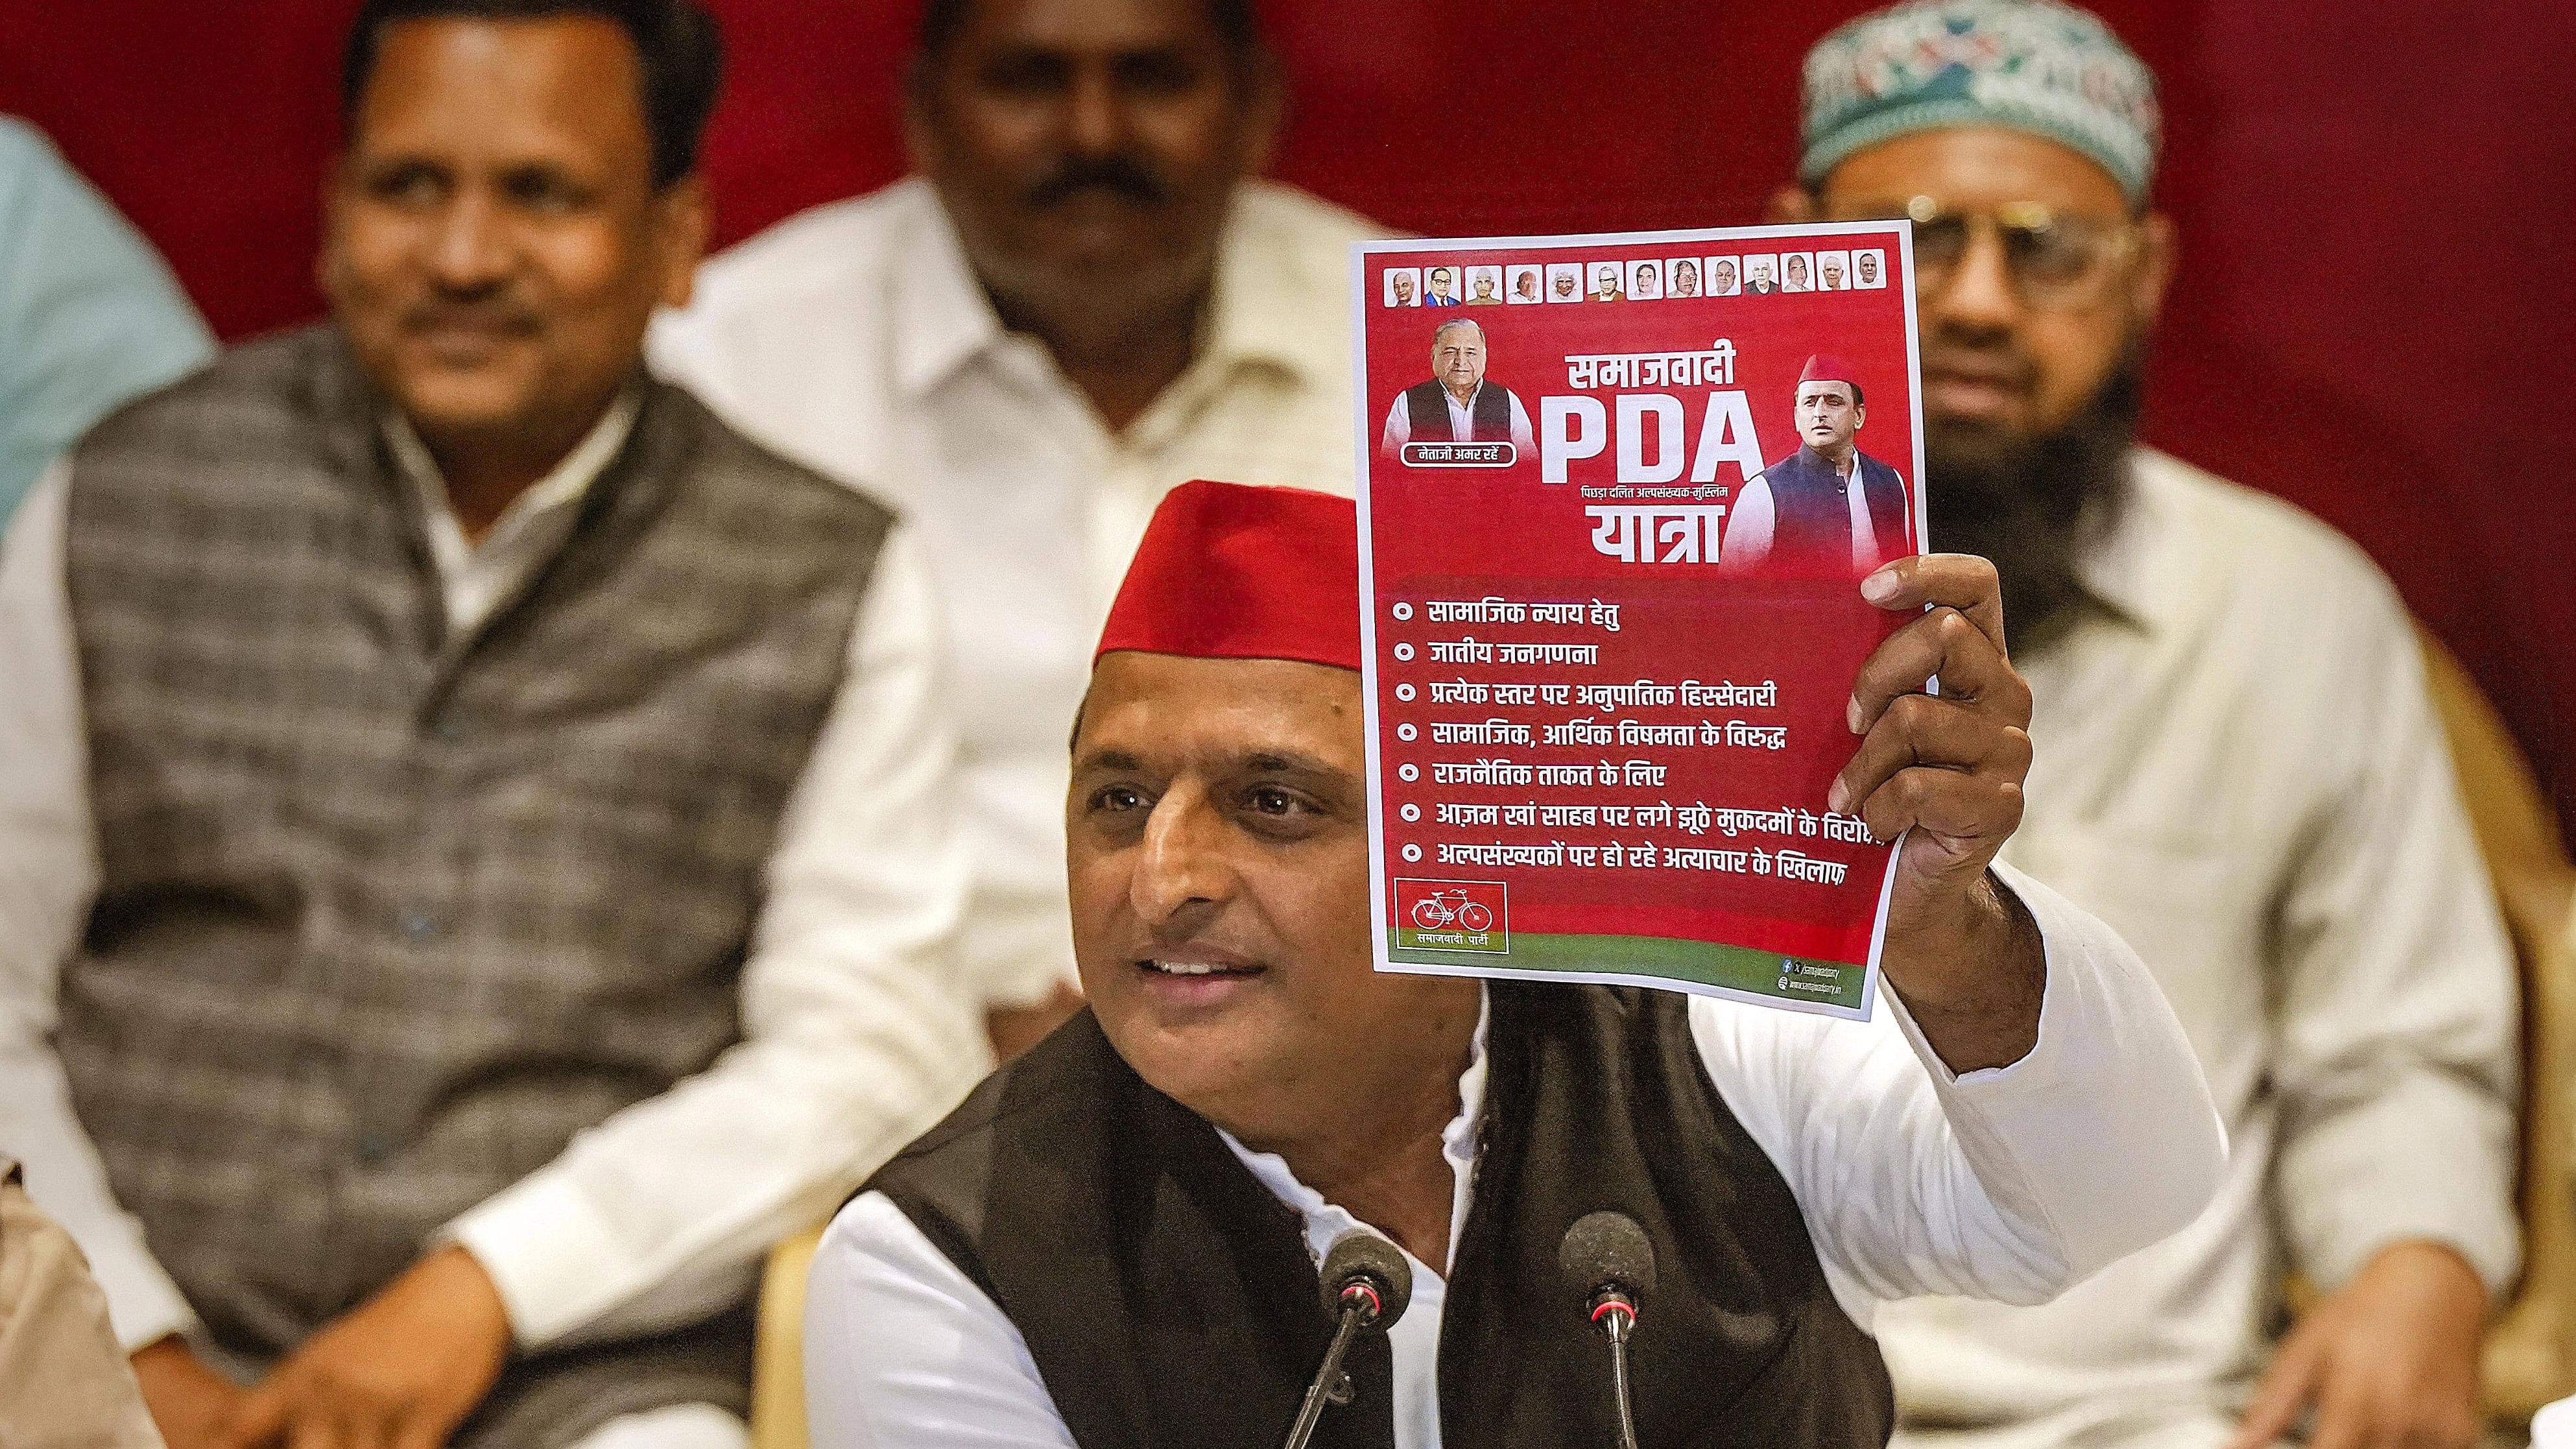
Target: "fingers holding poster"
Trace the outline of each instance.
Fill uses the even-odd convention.
[[[1920,443],[1905,238],[1895,225],[1859,223],[1560,239],[1366,244],[1358,249],[1360,299],[1390,302],[1388,275],[1417,272],[1433,313],[1381,304],[1359,308],[1373,881],[1381,969],[1655,984],[1855,1017],[1869,1013],[1892,849],[1827,799],[1854,746],[1842,714],[1859,664],[1895,625],[1859,597],[1854,579],[1921,546]],[[1471,309],[1485,277],[1503,300],[1589,304]],[[1438,300],[1437,273],[1471,290],[1453,307]]]

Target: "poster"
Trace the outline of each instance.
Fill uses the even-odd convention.
[[[1879,561],[1920,551],[1926,522],[1908,233],[1901,223],[1876,222],[1583,236],[1363,243],[1354,248],[1363,622],[1376,964],[1380,970],[1648,985],[1862,1019],[1872,1011],[1894,848],[1825,806],[1829,785],[1858,745],[1844,718],[1856,668],[1905,618],[1867,605],[1855,585]]]

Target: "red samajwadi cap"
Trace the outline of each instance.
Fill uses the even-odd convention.
[[[1197,480],[1174,489],[1160,502],[1126,574],[1093,658],[1121,649],[1202,658],[1279,658],[1357,670],[1361,663],[1355,504],[1348,498],[1302,489]]]
[[[1798,380],[1800,384],[1819,381],[1838,382],[1854,387],[1859,385],[1855,370],[1843,358],[1830,354],[1816,354],[1807,359]]]

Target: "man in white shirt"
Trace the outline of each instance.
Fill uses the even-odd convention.
[[[345,75],[349,146],[332,173],[321,271],[332,320],[245,347],[109,418],[48,473],[0,548],[0,1141],[93,1262],[150,1409],[173,1447],[336,1444],[739,1449],[749,1362],[748,1292],[766,1246],[813,1219],[968,1087],[986,1059],[949,957],[966,875],[948,798],[953,736],[936,698],[935,608],[915,545],[881,505],[757,447],[640,365],[649,313],[685,299],[707,223],[694,149],[717,83],[713,22],[674,0],[370,0],[352,28]]]
[[[1607,1354],[1556,1264],[1567,1225],[1604,1206],[1629,1214],[1651,1247],[1660,1285],[1642,1312],[1634,1395],[1640,1442],[1876,1446],[1893,1422],[1887,1381],[1864,1329],[1875,1299],[1938,1290],[2035,1303],[2193,1218],[2221,1176],[2225,1148],[2188,1042],[2141,964],[2106,928],[1990,861],[2020,815],[2027,696],[2008,663],[1995,574],[1979,559],[1922,555],[1872,574],[1862,596],[1912,618],[1863,663],[1852,688],[1856,751],[1831,793],[1884,839],[1910,828],[1890,881],[1882,1000],[1867,1025],[1645,990],[1373,972],[1353,505],[1312,492],[1194,482],[1168,496],[1110,617],[1074,736],[1068,872],[1088,1013],[1000,1072],[875,1179],[827,1232],[811,1274],[806,1381],[818,1449],[1270,1443],[1286,1425],[1329,1334],[1314,1263],[1338,1234],[1365,1224],[1409,1259],[1413,1298],[1391,1338],[1353,1354],[1340,1443],[1610,1444]]]
[[[655,360],[755,437],[820,470],[895,501],[919,527],[946,612],[950,684],[962,714],[964,807],[977,878],[966,938],[971,968],[996,1003],[1041,1004],[1072,983],[1062,878],[1063,727],[1083,689],[1085,652],[1147,518],[1165,490],[1192,476],[1216,476],[1351,491],[1348,244],[1376,233],[1364,220],[1258,177],[1282,111],[1281,82],[1245,0],[934,1],[927,9],[906,95],[905,134],[920,176],[794,217],[706,265],[694,306],[656,327]],[[1026,1041],[1070,1007],[1060,1003],[999,1034]]]
[[[2029,0],[1949,0],[1876,12],[1827,37],[1808,57],[1805,155],[1780,219],[1910,217],[1914,228],[1931,546],[1985,554],[1998,563],[2035,702],[2029,814],[2004,857],[2118,928],[2154,970],[2194,1040],[2231,1133],[2229,1181],[2198,1223],[2039,1310],[1942,1301],[1902,1305],[1879,1318],[1908,1438],[1964,1446],[2269,1444],[2310,1412],[2316,1444],[2467,1445],[2481,1434],[2477,1373],[2483,1315],[2514,1276],[2515,1009],[2511,962],[2425,693],[2415,641],[2394,590],[2354,548],[2311,518],[2135,444],[2139,363],[2173,260],[2171,225],[2147,204],[2156,143],[2154,77],[2090,14]],[[2296,1272],[2324,1296],[2277,1342],[2286,1275]]]
[[[1435,326],[1431,348],[1432,377],[1396,395],[1382,425],[1381,454],[1395,458],[1409,442],[1511,442],[1523,461],[1535,454],[1531,424],[1523,402],[1508,387],[1486,381],[1487,347],[1483,326],[1469,319],[1452,318]]]

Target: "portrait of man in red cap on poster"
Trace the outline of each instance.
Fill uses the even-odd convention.
[[[1864,575],[1885,562],[1917,551],[1905,481],[1894,467],[1860,451],[1856,439],[1866,419],[1865,393],[1853,367],[1839,357],[1819,353],[1805,362],[1794,398],[1794,418],[1802,443],[1794,452],[1770,464],[1743,489],[1726,524],[1719,563],[1731,571]]]

